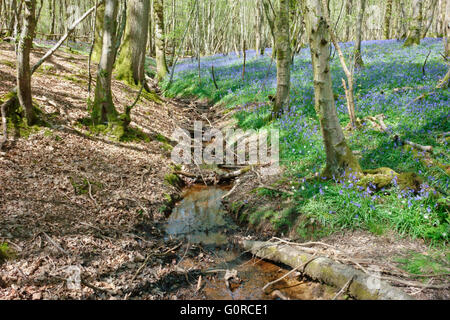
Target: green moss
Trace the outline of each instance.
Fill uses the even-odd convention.
[[[3,242],[4,243],[0,243],[0,265],[5,262],[5,261],[14,257],[14,253],[7,243]]]
[[[374,185],[379,189],[390,187],[395,181],[401,189],[408,189],[418,190],[423,182],[423,179],[416,174],[412,172],[400,173],[400,174],[389,168],[383,167],[378,169],[366,170],[364,171],[365,175],[361,179],[358,184],[362,186],[367,187],[370,183]]]
[[[143,90],[141,94],[141,96],[148,100],[159,104],[163,103],[163,102],[159,96],[154,92],[148,92],[144,90]]]
[[[177,175],[173,173],[170,173],[165,175],[164,179],[166,183],[172,186],[178,187],[182,186],[183,183],[181,179]]]

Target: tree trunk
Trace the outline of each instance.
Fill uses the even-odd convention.
[[[387,0],[386,5],[385,17],[384,22],[384,38],[386,39],[390,39],[390,28],[392,12],[392,8],[393,0]]]
[[[366,0],[360,0],[360,8],[358,16],[357,25],[356,35],[355,54],[355,68],[361,68],[365,65],[362,58],[361,49],[362,35],[363,29],[362,29],[366,3]]]
[[[97,82],[94,101],[91,114],[92,120],[94,124],[109,123],[117,122],[117,112],[112,100],[111,83],[115,52],[117,22],[118,0],[106,0],[104,8],[102,46],[102,51],[97,76]]]
[[[103,32],[104,16],[105,8],[105,4],[103,3],[98,6],[96,15],[96,19],[95,24],[96,24],[95,31],[95,36],[93,52],[92,57],[92,61],[95,63],[99,63],[101,56],[102,52],[102,48],[103,40],[102,42]]]
[[[445,49],[444,47],[445,56],[448,57],[450,56],[450,0],[447,0],[446,6],[445,25],[444,42],[444,43]]]
[[[10,23],[8,28],[8,32],[7,36],[10,36],[14,34],[14,30],[16,22],[16,14],[15,14],[17,10],[17,2],[16,0],[12,0],[11,3],[11,18]]]
[[[276,39],[275,44],[276,48],[277,70],[277,84],[275,101],[273,109],[273,116],[278,117],[282,111],[284,107],[289,106],[290,76],[290,58],[291,54],[289,29],[289,0],[279,0],[278,6],[279,4],[276,20],[276,27],[275,35]]]
[[[350,28],[352,20],[351,13],[352,15],[352,0],[347,0],[346,5],[346,11],[345,26],[346,24],[345,31],[345,40],[346,42],[350,41]]]
[[[263,35],[262,33],[263,17],[261,4],[261,0],[257,0],[256,3],[256,7],[255,34],[255,46],[256,56],[260,56],[264,55],[264,49],[262,43],[262,39]]]
[[[361,169],[357,160],[352,153],[346,142],[337,114],[332,87],[332,83],[330,71],[330,34],[324,16],[320,0],[305,0],[303,3],[303,12],[306,17],[306,27],[310,44],[314,78],[315,104],[315,108],[318,115],[321,127],[326,154],[326,167],[322,175],[328,177],[336,177],[349,172],[360,172]]]
[[[406,47],[413,45],[419,45],[420,43],[421,38],[421,34],[423,15],[423,0],[413,0],[412,4],[413,8],[413,20],[410,26],[409,33],[404,45]]]
[[[24,0],[25,8],[23,23],[23,28],[19,42],[17,56],[17,73],[18,95],[19,102],[24,110],[28,125],[36,124],[37,118],[34,111],[32,102],[31,85],[30,53],[34,36],[36,23],[35,18],[36,0]]]
[[[116,64],[117,76],[118,79],[122,79],[131,84],[139,84],[145,82],[144,71],[146,47],[147,45],[148,29],[149,7],[149,0],[130,0],[129,2],[125,34],[120,53]]]
[[[159,81],[163,79],[167,75],[168,71],[165,53],[165,42],[164,19],[163,0],[154,0],[153,5],[154,5],[155,21],[155,40],[157,71],[157,80]]]

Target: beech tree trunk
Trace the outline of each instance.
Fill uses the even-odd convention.
[[[116,64],[117,76],[118,79],[122,79],[131,84],[137,84],[145,82],[144,71],[146,47],[147,46],[149,10],[149,0],[131,0],[129,1],[125,34],[120,53]]]
[[[157,77],[158,81],[162,80],[167,74],[168,70],[165,53],[165,41],[164,37],[165,33],[164,24],[163,0],[154,0],[153,3],[154,7],[155,19],[155,39],[156,57],[156,61]]]
[[[347,144],[337,114],[333,93],[329,62],[330,58],[330,35],[320,0],[304,0],[303,5],[303,12],[305,16],[306,27],[310,45],[314,79],[315,103],[315,108],[319,118],[326,154],[326,167],[322,175],[328,177],[339,176],[345,173],[362,171],[359,164]]]
[[[95,35],[94,46],[92,56],[92,61],[95,63],[99,63],[101,57],[103,40],[102,41],[103,35],[103,28],[104,20],[105,4],[103,3],[98,6],[96,15],[95,28]]]
[[[413,45],[420,45],[422,25],[423,15],[423,0],[413,0],[412,4],[413,8],[413,17],[412,15],[413,20],[411,24],[410,23],[409,33],[404,45],[406,47]]]
[[[260,56],[264,55],[264,50],[262,42],[263,35],[262,32],[263,19],[262,8],[261,0],[256,0],[256,11],[255,32],[255,47],[256,55]]]
[[[384,23],[384,38],[386,39],[390,39],[390,29],[392,13],[392,7],[393,1],[391,0],[387,0],[386,3],[386,7]]]
[[[36,23],[35,18],[36,0],[24,0],[25,8],[24,12],[23,27],[18,46],[17,57],[17,80],[18,90],[17,92],[20,105],[23,107],[28,125],[32,125],[36,123],[37,119],[36,115],[34,111],[32,102],[31,83],[30,54],[34,37]]]
[[[290,76],[290,65],[291,57],[290,38],[289,15],[289,0],[279,0],[275,26],[275,42],[277,65],[277,84],[275,101],[273,109],[273,115],[278,118],[284,107],[289,106]]]
[[[345,40],[346,42],[350,40],[350,34],[351,18],[353,1],[351,0],[347,0],[346,5],[346,16],[345,20],[346,24],[345,31]]]
[[[106,0],[105,2],[103,22],[102,51],[100,61],[98,68],[97,79],[94,102],[92,108],[91,117],[94,124],[111,123],[116,122],[118,113],[115,108],[112,98],[111,83],[115,52],[117,22],[118,0]]]
[[[366,0],[360,0],[360,7],[358,15],[357,24],[356,36],[355,53],[355,68],[361,68],[365,65],[362,58],[361,49],[362,35],[363,29],[362,29],[366,3]]]

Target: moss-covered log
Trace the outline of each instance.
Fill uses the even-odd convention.
[[[393,287],[384,281],[378,278],[376,274],[372,275],[364,273],[349,266],[334,261],[324,256],[314,257],[310,254],[303,251],[299,248],[290,246],[285,244],[276,244],[268,242],[241,240],[240,245],[246,250],[260,258],[266,259],[285,264],[293,268],[297,268],[302,265],[305,267],[300,269],[305,275],[313,279],[333,286],[337,288],[342,288],[349,283],[347,291],[349,295],[360,300],[413,300],[413,298],[399,289]]]

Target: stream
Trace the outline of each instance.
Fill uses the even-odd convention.
[[[182,200],[175,206],[165,226],[166,239],[178,238],[188,243],[200,245],[214,257],[210,268],[203,271],[208,275],[203,280],[202,292],[206,299],[217,300],[228,299],[241,300],[294,299],[302,300],[323,299],[332,299],[337,291],[331,287],[299,278],[294,272],[268,288],[266,294],[262,289],[266,284],[279,278],[289,272],[288,268],[263,260],[254,258],[249,254],[243,252],[228,239],[240,230],[222,206],[221,197],[227,193],[230,188],[222,186],[214,186],[194,185],[184,191]],[[224,277],[226,270],[236,270],[239,281],[230,281],[228,287]],[[195,262],[190,262],[187,257],[183,262],[183,267],[190,267],[195,266]]]

